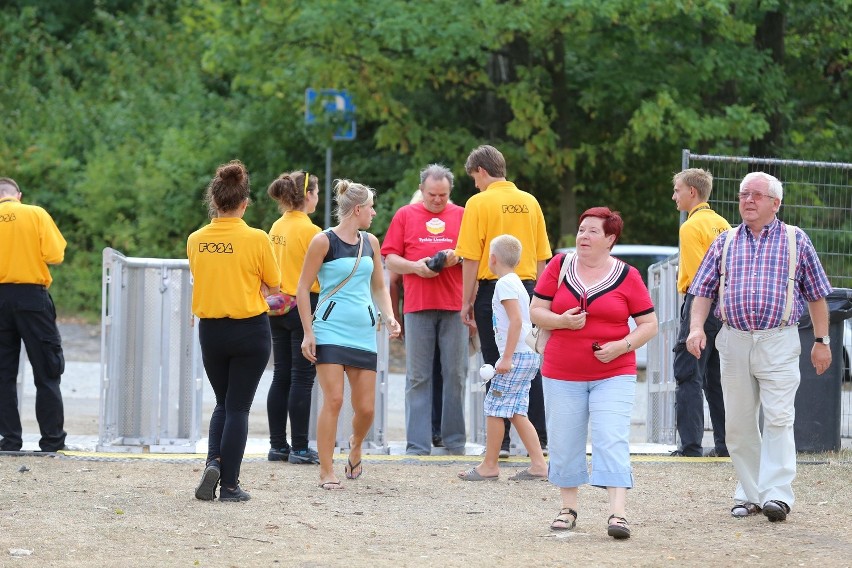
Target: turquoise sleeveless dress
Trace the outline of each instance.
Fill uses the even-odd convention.
[[[377,357],[376,326],[378,313],[372,299],[371,282],[374,265],[372,247],[366,233],[360,232],[363,243],[363,252],[356,271],[343,287],[330,298],[318,304],[313,321],[313,329],[316,340],[317,364],[328,363],[367,369],[375,371],[377,367]],[[317,274],[321,289],[319,295],[320,301],[351,273],[358,254],[359,244],[351,245],[341,240],[331,229],[324,231],[329,241],[329,249]]]

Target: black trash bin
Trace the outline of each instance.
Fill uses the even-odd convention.
[[[840,427],[841,423],[841,393],[843,376],[845,368],[843,357],[844,321],[852,317],[852,290],[843,288],[834,288],[827,298],[830,318],[829,329],[832,363],[826,372],[818,376],[811,361],[811,351],[814,343],[813,326],[807,309],[800,320],[799,331],[801,346],[800,366],[801,382],[795,398],[795,443],[798,452],[817,452],[839,451],[841,447]]]

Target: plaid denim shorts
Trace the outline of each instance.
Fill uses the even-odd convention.
[[[492,378],[490,388],[484,399],[484,411],[486,416],[510,418],[517,414],[527,416],[529,404],[529,394],[531,382],[540,366],[540,356],[533,352],[513,353],[512,362],[513,366],[510,372],[496,375]]]

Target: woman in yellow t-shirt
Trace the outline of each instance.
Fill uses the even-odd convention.
[[[207,463],[195,495],[200,500],[214,500],[216,485],[220,485],[219,501],[246,501],[251,497],[239,486],[239,473],[247,439],[249,411],[262,374],[269,359],[271,336],[265,296],[279,291],[280,274],[268,235],[262,230],[249,227],[242,219],[249,202],[249,176],[244,165],[236,160],[220,166],[207,188],[206,195],[212,218],[211,223],[191,234],[187,242],[187,254],[193,279],[192,311],[199,319],[199,336],[204,367],[215,395],[216,403],[210,421]]]
[[[315,211],[318,200],[318,178],[303,171],[282,174],[270,184],[267,193],[278,202],[282,215],[271,227],[270,239],[282,276],[281,291],[290,310],[282,315],[270,315],[274,372],[267,399],[267,410],[270,434],[269,461],[288,461],[295,464],[319,464],[318,452],[308,446],[308,436],[312,390],[316,373],[313,364],[302,355],[301,346],[304,336],[298,310],[294,305],[298,281],[310,240],[322,230],[307,217]],[[311,311],[315,308],[318,300],[319,284],[315,281],[310,290]],[[289,416],[292,445],[288,445],[286,431]]]

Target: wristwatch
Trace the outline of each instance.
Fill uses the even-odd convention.
[[[821,337],[815,337],[815,342],[824,344],[825,345],[829,345],[830,343],[830,336],[825,336]]]

